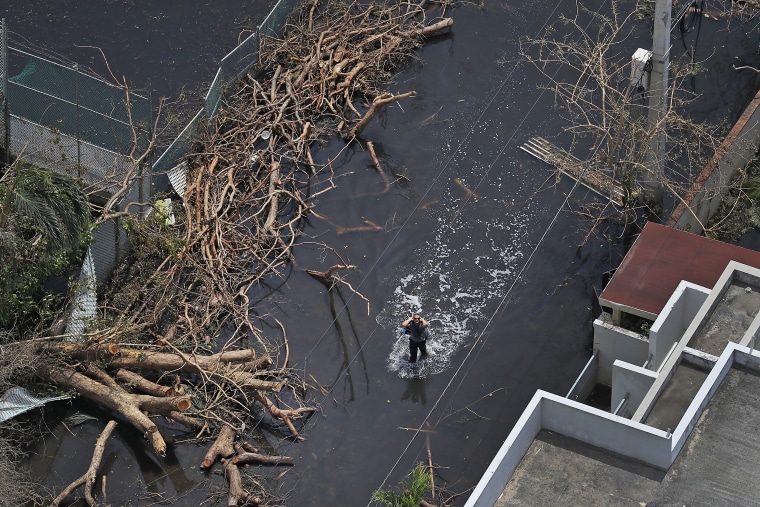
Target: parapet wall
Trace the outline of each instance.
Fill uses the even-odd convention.
[[[514,473],[538,432],[545,429],[620,455],[638,460],[662,470],[667,470],[676,458],[714,395],[734,363],[757,372],[760,367],[760,352],[751,350],[735,343],[729,343],[695,396],[673,433],[661,430],[633,421],[539,390],[535,394],[466,503],[464,507],[493,507]]]
[[[711,288],[705,288],[682,280],[677,288],[651,327],[649,335],[649,355],[651,362],[649,369],[658,370],[667,359],[674,346],[679,342],[710,293]]]
[[[594,334],[593,348],[598,354],[597,382],[604,385],[612,386],[613,374],[613,365],[616,360],[621,359],[629,363],[640,366],[647,362],[649,350],[649,340],[642,335],[614,325],[602,316],[593,322]]]

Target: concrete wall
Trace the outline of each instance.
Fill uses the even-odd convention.
[[[633,414],[650,389],[657,377],[657,373],[648,369],[618,360],[613,363],[611,402],[611,411],[614,411],[623,400],[627,397],[627,401],[623,409],[618,415],[628,418]]]
[[[668,469],[675,460],[707,405],[734,363],[760,371],[760,353],[734,343],[729,343],[688,408],[675,430],[672,434],[542,391],[536,393],[468,500],[464,507],[493,507],[540,430],[545,429],[618,454],[639,460],[661,469]]]
[[[712,370],[719,357],[702,351],[688,347],[686,347],[681,354],[681,364],[686,364],[696,369],[708,372]]]
[[[665,361],[672,350],[682,337],[704,302],[710,294],[711,290],[682,280],[650,329],[649,338],[649,355],[652,359],[648,369],[658,370]]]
[[[705,300],[679,342],[659,370],[658,377],[632,417],[633,421],[644,421],[662,392],[669,382],[682,358],[684,351],[692,337],[699,333],[707,322],[715,309],[720,303],[726,291],[735,278],[746,283],[751,283],[756,277],[760,270],[734,261],[730,261],[709,295]]]
[[[608,386],[612,386],[612,375],[613,363],[618,359],[636,365],[642,366],[647,361],[649,352],[649,343],[646,338],[638,334],[616,326],[602,319],[598,319],[593,322],[594,332],[594,343],[593,348],[598,351],[598,369],[597,382]]]
[[[701,235],[703,231],[702,224],[707,223],[719,207],[728,188],[728,184],[736,171],[745,167],[756,155],[760,141],[760,92],[758,92],[718,149],[697,178],[696,182],[672,215],[667,225]]]
[[[591,357],[571,388],[566,396],[566,398],[576,401],[585,402],[597,384],[598,372],[598,350],[594,350]]]
[[[467,501],[464,507],[493,507],[539,431],[545,429],[645,462],[664,469],[672,463],[670,436],[665,432],[645,425],[632,422],[586,405],[538,390]]]
[[[760,345],[760,336],[757,335],[760,334],[760,311],[755,317],[739,343],[752,349],[757,349]]]
[[[537,391],[518,421],[501,447],[467,501],[464,507],[492,507],[501,494],[503,489],[519,465],[522,459],[538,433],[542,428],[542,411],[540,407],[543,396],[543,391]]]
[[[757,371],[757,367],[760,366],[760,356],[752,353],[745,347],[730,342],[726,347],[700,389],[697,393],[681,419],[673,434],[671,454],[671,461],[674,461],[679,453],[710,400],[720,386],[735,361],[745,366],[753,368]]]
[[[584,405],[573,402],[544,392],[541,406],[543,428],[616,453],[621,455],[640,460],[661,469],[666,469],[672,464],[670,437],[667,432],[638,423],[634,423],[624,418]]]
[[[707,298],[697,313],[692,324],[687,331],[689,341],[695,335],[701,332],[715,310],[721,303],[726,292],[732,284],[739,283],[743,283],[756,287],[760,286],[760,269],[755,268],[735,261],[730,261],[726,267]],[[748,329],[744,334],[745,339],[748,331],[753,328],[751,324]]]

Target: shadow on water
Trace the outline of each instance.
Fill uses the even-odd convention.
[[[604,274],[618,265],[624,253],[616,233],[588,234],[589,224],[567,207],[596,199],[569,181],[551,179],[551,169],[521,152],[518,146],[531,136],[560,137],[561,129],[551,96],[539,89],[544,77],[517,61],[519,37],[536,35],[560,14],[574,15],[575,2],[546,3],[487,0],[454,9],[455,24],[451,34],[433,39],[397,78],[392,91],[416,90],[417,98],[389,107],[368,126],[361,143],[330,139],[315,148],[314,159],[335,168],[337,188],[321,198],[317,208],[324,220],[311,218],[304,234],[334,247],[357,268],[341,274],[371,305],[343,285],[325,285],[299,269],[290,268],[269,292],[259,291],[255,312],[276,317],[287,330],[290,365],[303,371],[308,382],[324,386],[308,400],[321,408],[304,426],[305,442],[292,443],[261,431],[251,434],[274,452],[293,457],[297,464],[280,478],[280,492],[292,492],[287,505],[367,505],[374,490],[396,484],[430,449],[439,480],[452,491],[463,492],[475,485],[537,388],[564,396],[590,356],[593,319],[600,313],[596,298]],[[205,449],[184,444],[170,426],[172,455],[161,461],[148,453],[143,438],[122,427],[107,458],[110,503],[140,505],[168,499],[179,505],[197,505],[224,482],[197,470]],[[134,14],[136,2],[107,2],[93,13],[50,9],[63,30],[48,35],[80,44],[109,46],[103,50],[131,62],[120,68],[127,76],[162,75],[173,68],[142,54],[165,52],[179,60],[169,88],[209,81],[214,76],[181,73],[198,58],[168,46],[131,51],[140,31],[93,23],[93,15],[105,20],[117,5]],[[55,427],[56,448],[50,445],[46,485],[59,488],[83,473],[99,428],[89,424],[76,431],[76,438]],[[140,16],[164,16],[165,28],[191,30],[201,44],[212,46],[217,33],[231,34],[230,20],[210,17],[184,25],[181,20],[208,1],[184,4],[141,2]],[[413,368],[406,362],[408,342],[399,332],[400,322],[417,310],[431,322],[430,357]],[[7,2],[2,9],[14,29],[31,39],[51,22],[36,20],[25,2]],[[323,271],[334,263],[330,252],[309,246],[295,251],[299,267]],[[375,169],[365,143],[371,139],[384,172]],[[38,39],[64,53],[58,41]],[[232,19],[246,17],[240,5]],[[640,41],[628,41],[631,55]],[[147,489],[153,497],[135,501]],[[13,23],[14,8],[23,22]],[[453,503],[464,505],[465,494]],[[276,352],[284,361],[285,347]],[[601,0],[590,7],[609,5]]]
[[[364,351],[359,340],[359,334],[357,330],[350,310],[346,310],[345,319],[341,319],[339,312],[349,304],[341,286],[323,279],[319,279],[329,296],[329,307],[333,325],[333,330],[341,351],[340,369],[336,373],[336,377],[330,384],[334,389],[338,384],[343,383],[343,399],[345,404],[354,400],[356,396],[353,372],[360,371],[367,386],[369,383],[369,379]],[[346,331],[341,321],[347,321]],[[351,349],[358,349],[358,353],[353,354]]]
[[[403,401],[410,401],[413,403],[418,403],[425,407],[428,402],[426,394],[426,380],[423,378],[413,378],[406,381],[406,388],[402,394],[400,399]]]

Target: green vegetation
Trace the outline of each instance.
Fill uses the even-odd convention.
[[[155,202],[155,212],[145,219],[141,219],[135,216],[129,216],[123,221],[123,226],[126,231],[133,250],[133,260],[140,261],[151,258],[162,260],[168,256],[175,258],[180,251],[185,245],[184,239],[176,236],[170,228],[170,211],[166,209],[163,199],[157,198]]]
[[[402,485],[401,491],[397,493],[391,490],[377,490],[373,496],[373,500],[381,503],[389,507],[418,507],[423,499],[426,492],[430,489],[431,483],[430,473],[423,463],[418,463],[406,477]]]
[[[88,200],[76,181],[61,175],[20,163],[16,163],[6,169],[0,178],[0,258],[4,259],[0,266],[0,327],[13,327],[24,323],[45,320],[60,302],[57,297],[42,290],[44,282],[53,274],[62,273],[76,265],[89,240],[90,209]]]

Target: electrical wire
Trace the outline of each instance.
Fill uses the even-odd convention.
[[[495,318],[503,311],[516,285],[531,264],[542,244],[577,188],[587,168],[584,168],[581,175],[574,184],[531,252],[494,311],[487,320],[483,329],[477,336],[465,357],[457,368],[429,411],[389,471],[379,487],[383,487],[413,443],[427,421],[431,419],[433,413],[456,380],[473,353],[477,348],[479,355],[487,341],[486,332],[490,330]],[[399,227],[357,285],[357,291],[361,288],[396,241],[401,233],[419,210],[425,199],[451,165],[455,157],[474,132],[476,127],[517,70],[519,61],[512,68],[492,95],[489,101],[478,116],[472,123],[466,134],[434,177],[409,214]],[[542,90],[525,115],[492,161],[476,186],[476,190],[485,181],[493,167],[513,141],[517,133],[543,96],[546,90]],[[359,349],[339,374],[331,386],[322,396],[322,404],[326,401],[337,385],[340,378],[346,375],[351,366],[381,327],[378,323],[361,344]],[[304,369],[308,360],[325,338],[334,324],[346,310],[355,295],[352,293],[345,301],[344,305],[335,315],[332,321],[304,357],[303,361]],[[543,30],[559,8],[558,1],[540,29]],[[458,216],[471,199],[471,194],[456,212]],[[607,4],[606,0],[598,7],[597,14]],[[460,379],[458,390],[467,374]],[[555,77],[560,68],[553,73]]]
[[[449,390],[476,348],[478,352],[475,357],[479,355],[488,340],[487,333],[492,326],[495,319],[504,309],[515,287],[531,264],[536,254],[567,204],[570,198],[579,186],[588,166],[585,166],[571,189],[568,193],[539,240],[532,250],[525,262],[483,328],[475,339],[472,345],[429,411],[412,435],[409,441],[383,480],[379,488],[384,487],[388,480],[426,424],[431,418],[433,413]],[[515,134],[513,134],[489,165],[489,169],[475,188],[475,191],[488,175],[488,173],[513,139]],[[545,89],[541,92],[515,130],[517,132],[543,96]],[[467,375],[466,371],[454,393],[458,391]],[[442,413],[436,422],[435,428],[444,417]],[[556,76],[560,69],[558,68],[551,78]],[[606,0],[599,8],[597,14],[606,3]],[[597,151],[602,143],[596,143]],[[605,137],[609,135],[609,129],[605,133]],[[371,500],[367,505],[372,505]],[[548,18],[544,25],[548,24]],[[471,362],[468,372],[472,366]]]

